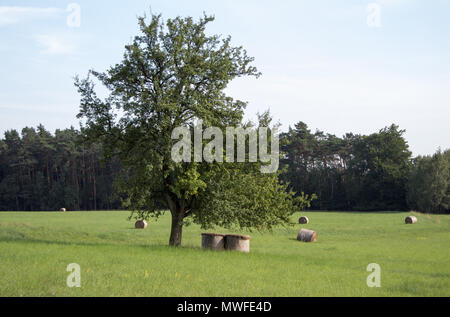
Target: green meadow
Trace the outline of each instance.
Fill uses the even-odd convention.
[[[277,228],[271,232],[244,232],[215,229],[219,233],[245,233],[251,235],[251,253],[205,251],[201,249],[201,228],[196,225],[185,226],[183,233],[183,246],[179,248],[168,247],[170,220],[168,212],[156,222],[152,220],[146,230],[134,230],[134,221],[127,221],[128,211],[101,211],[95,212],[0,212],[0,296],[167,296],[186,297],[209,296],[217,297],[242,296],[282,296],[450,296],[450,215],[434,215],[416,214],[419,224],[407,225],[403,221],[409,213],[306,212],[301,214],[309,217],[311,224]],[[78,263],[81,269],[81,287],[68,288],[66,281],[69,274],[66,270],[69,263]],[[365,282],[370,273],[366,269],[371,262],[381,266],[381,287],[369,288]],[[318,231],[318,241],[314,243],[297,242],[296,237],[301,227]]]

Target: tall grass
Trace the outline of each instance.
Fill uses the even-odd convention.
[[[157,222],[151,222],[146,230],[135,230],[133,222],[127,220],[128,212],[122,211],[103,212],[0,212],[0,296],[230,296],[450,296],[450,215],[416,215],[420,222],[415,225],[404,225],[405,213],[366,213],[310,212],[302,213],[310,218],[310,224],[276,229],[270,233],[246,233],[252,236],[250,253],[205,251],[201,249],[201,229],[195,225],[185,227],[183,234],[183,248],[168,248],[170,219],[167,214]],[[381,288],[369,288],[365,281],[369,274],[366,270],[368,263],[378,263],[381,267]],[[81,268],[81,288],[68,288],[66,266],[71,263],[78,263]],[[299,228],[313,229],[319,233],[319,242],[309,244],[295,241]],[[224,233],[231,232],[219,228],[214,231]]]

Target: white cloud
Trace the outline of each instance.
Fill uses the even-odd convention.
[[[75,48],[73,42],[66,38],[62,38],[58,36],[54,35],[36,35],[35,38],[41,48],[41,53],[48,55],[61,55],[70,54],[74,52]]]
[[[44,18],[48,18],[57,17],[62,14],[65,10],[58,8],[47,8],[31,7],[9,6],[0,6],[0,26],[14,24],[21,22],[28,19]]]

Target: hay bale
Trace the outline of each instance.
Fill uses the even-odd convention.
[[[147,222],[144,220],[138,220],[140,221],[136,221],[135,226],[136,229],[145,229],[147,226]]]
[[[231,235],[231,234],[225,236],[225,249],[228,250],[238,251],[248,253],[250,252],[250,236],[242,235]]]
[[[202,248],[204,249],[217,250],[224,250],[225,248],[225,238],[224,240],[225,235],[221,234],[211,233],[202,233]]]
[[[305,216],[303,216],[299,218],[299,224],[307,224],[309,223],[309,219]]]
[[[66,212],[66,208],[61,208],[60,211],[62,212]]]
[[[316,242],[318,238],[318,236],[317,232],[311,230],[305,229],[301,229],[298,234],[297,239],[297,240],[305,242]]]
[[[413,216],[409,216],[405,218],[405,223],[408,224],[416,224],[418,221],[417,217]]]

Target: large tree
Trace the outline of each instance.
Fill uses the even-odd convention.
[[[126,48],[123,60],[105,72],[90,71],[87,78],[75,80],[81,96],[80,118],[84,119],[83,131],[89,140],[102,141],[107,157],[119,156],[126,170],[118,184],[126,193],[128,206],[137,213],[137,217],[159,216],[162,208],[168,208],[172,216],[170,245],[177,246],[181,244],[183,224],[188,217],[205,228],[217,225],[232,227],[265,229],[288,221],[289,214],[295,210],[293,194],[287,191],[285,185],[279,183],[277,173],[263,174],[259,171],[260,163],[202,162],[175,162],[171,156],[171,150],[176,140],[172,140],[172,133],[176,127],[186,127],[193,131],[196,120],[202,120],[204,128],[215,127],[224,132],[227,126],[248,127],[242,123],[243,113],[246,103],[227,96],[224,91],[230,81],[237,77],[248,76],[259,76],[257,69],[251,65],[253,60],[242,47],[232,47],[230,37],[225,38],[215,35],[206,35],[206,25],[215,19],[206,15],[195,22],[191,17],[168,19],[165,23],[160,16],[152,15],[148,22],[146,16],[138,19],[141,33]],[[109,95],[101,100],[95,93],[93,77],[107,88]],[[265,125],[271,120],[261,115],[259,125]]]
[[[348,164],[349,166],[349,174],[351,181],[351,185],[355,190],[350,193],[357,209],[374,210],[407,210],[406,193],[406,189],[411,162],[411,153],[409,150],[409,146],[403,136],[406,130],[402,130],[396,125],[392,124],[391,126],[381,129],[378,133],[374,133],[367,136],[355,136],[352,141],[352,146],[351,151],[352,157]]]

